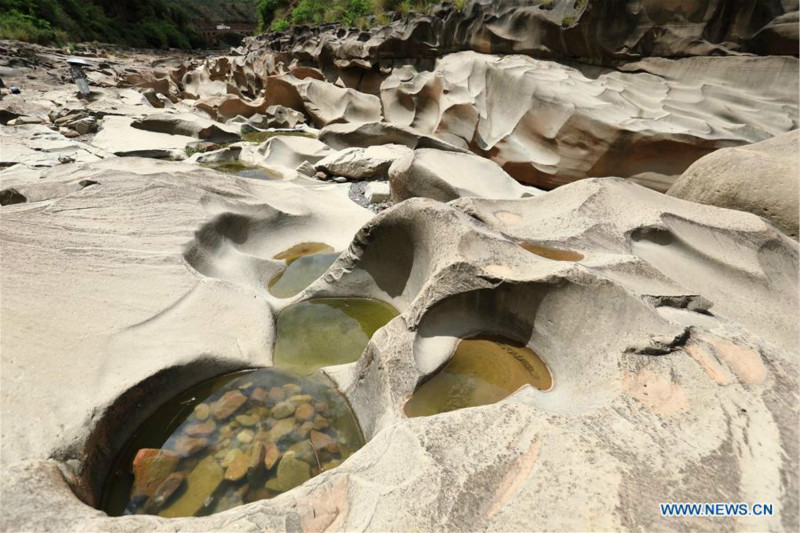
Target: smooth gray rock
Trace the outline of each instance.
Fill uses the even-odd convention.
[[[371,204],[378,204],[389,200],[391,193],[391,191],[388,183],[384,182],[371,182],[367,184],[364,195]]]
[[[306,162],[312,165],[331,154],[332,150],[327,146],[316,139],[300,136],[279,135],[272,137],[258,147],[257,151],[253,156],[253,161],[263,166],[284,168],[294,172],[297,167]]]
[[[393,200],[397,202],[416,197],[429,198],[445,202],[468,196],[501,199],[516,199],[536,195],[543,192],[535,188],[521,185],[490,160],[474,155],[428,149],[419,149],[408,153],[393,163],[389,170],[389,179]]]
[[[92,140],[92,145],[106,152],[122,157],[172,158],[183,157],[185,148],[188,144],[196,141],[197,137],[151,131],[132,127],[133,119],[121,116],[108,116],[104,120],[98,132]]]
[[[317,162],[314,166],[316,170],[325,172],[330,175],[342,176],[352,180],[363,180],[386,175],[391,165],[397,160],[411,152],[407,147],[398,145],[380,145],[367,148],[354,147],[342,150],[328,156]]]
[[[413,149],[420,148],[431,148],[446,151],[467,152],[467,150],[454,146],[435,137],[417,131],[412,128],[384,122],[334,124],[327,126],[320,131],[319,139],[333,149],[342,150],[352,147],[361,147],[365,148],[376,145],[396,144],[406,146]]]
[[[769,140],[746,146],[719,150],[699,160],[688,169],[667,192],[670,196],[704,204],[750,212],[765,218],[790,237],[798,238],[800,182],[800,156],[798,152],[800,133],[796,130]]]
[[[195,114],[189,113],[171,114],[167,113],[153,114],[140,119],[134,120],[131,125],[134,128],[152,132],[193,137],[199,139],[217,143],[236,142],[241,140],[241,135],[233,129],[227,129],[222,125],[211,120]]]

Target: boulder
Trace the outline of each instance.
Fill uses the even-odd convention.
[[[246,403],[247,399],[240,391],[230,391],[225,393],[222,397],[213,403],[210,407],[212,416],[218,420],[223,420],[229,417],[237,411],[240,407]]]
[[[14,188],[12,187],[0,190],[0,205],[4,206],[9,205],[24,203],[27,201],[27,198]]]
[[[96,132],[98,128],[97,120],[93,117],[88,117],[80,119],[74,122],[71,126],[77,133],[81,135],[85,135]]]
[[[256,154],[254,154],[255,160],[258,164],[267,167],[280,167],[292,171],[305,162],[313,165],[333,153],[330,148],[318,140],[302,136],[295,136],[279,135],[270,138],[258,147]]]
[[[315,413],[314,408],[310,403],[300,403],[294,413],[295,419],[302,423],[309,420],[314,417]]]
[[[277,404],[273,407],[271,412],[271,416],[276,419],[283,419],[288,417],[292,415],[296,409],[295,405],[290,402],[285,401]]]
[[[329,124],[342,122],[359,123],[380,121],[382,117],[380,100],[376,96],[337,86],[311,77],[300,79],[291,74],[267,77],[266,92],[267,102],[272,105],[280,105],[304,112],[310,117],[316,127],[323,127]]]
[[[21,119],[38,119],[37,122],[42,122],[48,114],[48,102],[44,101],[40,101],[30,96],[16,95],[12,94],[3,96],[0,93],[0,121],[0,125],[11,125],[12,121]]]
[[[206,69],[202,68],[197,68],[185,73],[181,81],[183,89],[184,97],[197,100],[217,96],[225,96],[228,92],[228,85],[225,79],[220,79],[217,77],[212,78],[213,74]]]
[[[193,153],[205,153],[220,150],[220,146],[218,144],[208,141],[195,141],[187,144],[186,148],[187,152],[190,151]]]
[[[197,101],[194,106],[198,109],[209,115],[212,119],[224,123],[238,116],[248,118],[258,114],[264,114],[267,106],[263,100],[247,100],[242,97],[232,94],[205,98]]]
[[[341,150],[352,147],[361,147],[365,148],[376,145],[392,144],[401,145],[414,149],[421,148],[430,148],[447,151],[466,152],[468,151],[408,127],[384,122],[370,122],[353,124],[345,123],[328,125],[319,132],[319,140],[334,149]]]
[[[800,156],[798,152],[800,133],[796,130],[765,141],[742,147],[722,149],[702,158],[695,163],[672,185],[667,194],[674,197],[704,204],[750,212],[763,217],[792,238],[798,239],[798,222],[800,187]]]
[[[186,457],[190,457],[207,448],[209,444],[209,439],[198,437],[180,436],[171,443],[174,451],[181,456]]]
[[[385,182],[371,182],[367,184],[365,191],[365,196],[371,204],[379,204],[389,200],[391,193],[389,184]]]
[[[404,146],[396,145],[380,145],[367,148],[354,147],[342,150],[320,160],[313,166],[316,170],[325,172],[330,175],[345,177],[352,180],[363,180],[386,175],[390,166],[398,159],[408,154],[410,150]]]
[[[187,159],[187,162],[192,163],[204,164],[217,163],[236,161],[240,159],[244,150],[242,146],[238,145],[234,145],[228,147],[206,152],[196,152]]]
[[[284,418],[275,423],[275,424],[270,430],[270,440],[276,443],[291,434],[294,429],[294,420],[290,418]]]
[[[500,199],[512,199],[534,196],[542,192],[537,189],[521,185],[491,161],[475,155],[458,153],[429,149],[418,149],[395,161],[389,169],[389,177],[392,199],[397,202],[416,197],[430,198],[443,202],[469,196]]]
[[[304,175],[308,177],[315,177],[317,174],[317,172],[313,165],[307,161],[303,161],[295,170],[300,174]]]
[[[165,478],[163,482],[154,490],[149,503],[151,503],[155,506],[160,506],[167,502],[178,490],[183,484],[187,475],[182,472],[174,472]]]
[[[131,124],[132,128],[153,132],[192,137],[206,141],[217,143],[237,142],[241,139],[241,135],[233,129],[229,129],[208,119],[198,115],[190,113],[173,114],[169,113],[159,113],[135,120]]]
[[[173,101],[177,101],[179,90],[177,85],[168,72],[161,70],[151,70],[149,71],[142,71],[129,73],[122,76],[121,83],[145,89],[151,89],[156,93],[164,96]]]
[[[235,459],[233,459],[227,468],[224,476],[225,480],[235,482],[241,480],[247,473],[249,467],[250,459],[249,455],[242,453],[237,455]]]
[[[149,88],[142,92],[144,98],[152,107],[162,109],[166,107],[166,102],[169,101],[165,98],[159,97],[159,93],[157,93],[153,88]]]
[[[264,456],[264,465],[267,470],[271,470],[281,457],[281,453],[278,447],[272,442],[270,442],[264,447],[266,448]]]
[[[8,121],[7,124],[9,126],[17,126],[29,124],[42,124],[46,122],[42,117],[28,116],[20,116]]]
[[[263,114],[255,114],[249,117],[237,116],[227,121],[227,124],[245,124],[257,130],[273,129],[294,129],[301,125],[305,124],[305,117],[302,113],[287,107],[276,105],[272,105],[267,108]]]
[[[251,120],[250,123],[255,126],[261,128],[277,128],[292,129],[305,123],[306,119],[303,113],[287,107],[279,105],[272,105],[266,108],[265,116],[257,123]]]

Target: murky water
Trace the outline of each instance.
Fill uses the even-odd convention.
[[[242,140],[246,142],[257,143],[262,143],[275,136],[299,136],[313,138],[315,137],[310,133],[302,131],[250,131],[242,134]]]
[[[542,359],[532,350],[508,339],[494,336],[481,336],[460,341],[452,358],[417,389],[403,408],[408,417],[428,416],[463,408],[491,404],[503,399],[526,384],[542,390],[551,389],[553,381],[550,371]]]
[[[583,255],[574,251],[555,248],[543,245],[540,245],[524,241],[517,243],[526,250],[538,256],[557,261],[569,261],[574,262],[584,259]]]
[[[245,165],[237,161],[223,161],[225,162],[209,163],[202,164],[202,166],[226,173],[242,177],[254,179],[271,180],[281,179],[280,176],[273,175],[263,168]]]
[[[185,391],[154,414],[129,441],[119,456],[107,488],[103,509],[112,516],[124,514],[155,514],[166,517],[200,516],[223,511],[241,504],[272,497],[296,487],[317,474],[335,467],[365,443],[352,410],[330,381],[320,373],[301,377],[273,369],[226,375]]]
[[[389,305],[378,300],[359,298],[322,298],[303,301],[288,307],[279,314],[277,320],[277,339],[274,352],[274,364],[283,368],[291,368],[298,373],[310,372],[324,366],[349,363],[357,360],[374,333],[399,314]]]
[[[294,296],[306,288],[324,274],[341,254],[334,252],[334,248],[322,243],[301,243],[275,256],[274,259],[285,261],[287,266],[283,271],[271,279],[269,283],[269,289],[272,294],[281,298],[286,298]]]

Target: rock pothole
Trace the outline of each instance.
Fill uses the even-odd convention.
[[[140,426],[119,454],[106,484],[102,507],[109,515],[148,514],[170,517],[204,516],[256,501],[271,498],[302,484],[312,477],[337,466],[364,444],[364,439],[350,405],[321,372],[300,376],[271,368],[223,375],[186,390],[162,406]]]
[[[523,344],[504,337],[489,335],[481,335],[461,340],[451,358],[417,388],[403,408],[408,417],[428,416],[464,408],[480,406],[498,402],[525,385],[547,391],[553,387],[553,378],[548,367],[539,355]]]
[[[374,333],[398,315],[397,310],[385,302],[367,298],[316,298],[299,302],[288,307],[279,314],[277,320],[277,340],[275,345],[274,364],[292,369],[297,372],[305,373],[319,367],[350,363],[358,359]]]
[[[222,374],[185,390],[161,406],[138,427],[116,456],[102,492],[100,507],[110,515],[145,514],[173,517],[204,516],[263,499],[271,498],[297,487],[314,476],[336,467],[365,443],[355,414],[334,383],[319,370],[323,367],[357,361],[374,333],[399,314],[390,304],[367,298],[314,298],[290,305],[278,314],[273,368]],[[322,243],[302,243],[274,256],[291,264],[333,249]]]
[[[270,293],[279,298],[289,298],[298,294],[327,272],[330,267],[339,256],[340,252],[335,252],[333,247],[323,243],[302,243],[274,256],[273,259],[285,261],[285,268],[271,279],[269,283]]]

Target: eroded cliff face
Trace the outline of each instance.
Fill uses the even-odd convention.
[[[350,61],[347,68],[339,69],[337,61],[320,70],[299,59],[284,64],[277,53],[263,52],[192,63],[161,73],[153,82],[130,78],[133,83],[153,87],[176,100],[192,99],[196,108],[223,122],[265,113],[268,106],[281,105],[303,113],[317,129],[340,123],[379,123],[408,128],[492,160],[520,182],[548,189],[587,177],[619,176],[665,191],[696,160],[718,149],[760,142],[798,127],[798,61],[796,57],[739,55],[686,57],[681,59],[649,58],[611,68],[590,67],[579,63],[568,64],[521,55],[491,55],[468,51],[455,53],[436,59],[427,69],[415,63],[386,69]],[[375,138],[362,141],[364,146],[383,142]]]
[[[608,66],[649,57],[673,58],[744,53],[797,56],[797,0],[745,0],[738,2],[719,0],[577,0],[573,1],[521,0],[506,0],[498,2],[481,0],[468,3],[464,11],[458,11],[450,4],[439,5],[430,16],[398,16],[390,25],[365,31],[335,27],[300,28],[290,33],[274,34],[248,41],[244,47],[248,52],[273,51],[283,59],[311,61],[324,69],[338,59],[343,65],[350,61],[358,65],[425,62],[451,53],[468,50],[490,54],[523,54],[542,59],[573,60],[591,64]]]

